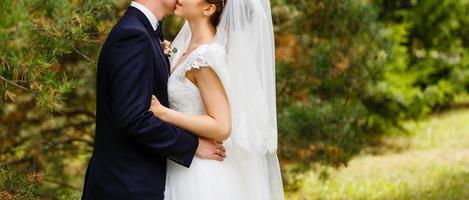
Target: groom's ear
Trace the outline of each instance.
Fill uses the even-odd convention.
[[[208,6],[204,9],[203,14],[208,17],[210,17],[216,10],[216,5],[214,4],[208,4]]]

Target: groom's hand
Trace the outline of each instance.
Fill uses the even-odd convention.
[[[199,137],[199,145],[196,151],[196,156],[203,159],[214,160],[223,161],[226,157],[225,153],[225,149],[223,146],[222,142],[218,142],[210,139],[202,138]]]

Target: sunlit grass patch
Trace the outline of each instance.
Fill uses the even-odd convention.
[[[301,186],[297,192],[287,194],[287,198],[303,200],[316,199],[469,199],[469,110],[459,110],[433,116],[421,122],[406,122],[404,125],[409,132],[407,136],[391,136],[382,140],[388,151],[383,151],[379,154],[364,153],[351,161],[348,166],[337,169],[328,169],[329,178],[323,181],[315,171],[310,171],[304,175]],[[373,152],[371,149],[364,152]]]

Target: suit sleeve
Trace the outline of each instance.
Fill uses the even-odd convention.
[[[109,64],[111,76],[111,87],[112,109],[114,121],[115,125],[125,134],[152,152],[157,155],[166,157],[186,167],[189,167],[195,154],[198,144],[198,138],[195,136],[181,129],[175,127],[154,116],[152,112],[148,111],[151,101],[153,78],[153,64],[154,60],[151,40],[145,33],[139,30],[129,30],[120,37],[116,39],[108,45]]]

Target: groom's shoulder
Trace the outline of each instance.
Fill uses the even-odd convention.
[[[136,17],[132,15],[125,14],[112,29],[108,37],[108,40],[118,40],[129,37],[138,37],[145,38],[147,34],[148,34],[146,29],[142,22]]]
[[[135,16],[127,13],[121,17],[115,27],[115,28],[122,29],[127,29],[138,30],[144,32],[146,32],[146,29],[142,21]]]

